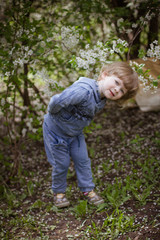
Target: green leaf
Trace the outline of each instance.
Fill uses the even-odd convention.
[[[153,86],[157,86],[156,87],[158,86],[158,81],[156,80],[153,81]]]

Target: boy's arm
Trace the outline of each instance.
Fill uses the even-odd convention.
[[[89,93],[90,92],[86,89],[77,87],[71,88],[73,87],[70,87],[66,89],[60,94],[57,94],[52,97],[49,103],[48,108],[48,112],[51,112],[49,113],[54,114],[58,112],[63,108],[68,107],[70,105],[75,105],[86,99]]]

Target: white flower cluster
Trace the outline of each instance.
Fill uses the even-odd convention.
[[[23,128],[22,133],[23,137],[25,137],[27,132],[30,131],[28,132],[36,133],[38,129],[34,127],[34,120],[31,116],[30,118],[28,117],[24,119],[24,121],[26,126],[27,127]],[[38,119],[39,121],[42,125],[43,116],[44,115],[37,117],[37,121]],[[38,110],[37,108],[36,110]]]
[[[19,58],[15,60],[14,59],[13,63],[16,68],[17,65],[21,65],[19,66],[23,67],[24,63],[27,63],[26,59],[25,61],[23,57],[22,59],[20,58]]]
[[[0,105],[3,106],[5,105],[5,99],[3,98],[2,97]]]
[[[24,28],[20,28],[16,33],[16,37],[18,38],[22,36],[24,30],[22,29]]]
[[[140,17],[140,21],[141,25],[147,25],[148,23],[155,15],[156,14],[152,13],[150,11],[146,13],[148,14],[145,15],[145,17],[140,16],[142,17]]]
[[[128,43],[124,40],[120,39],[116,40],[113,41],[112,50],[111,49],[110,53],[123,53],[126,47],[128,47]]]
[[[108,48],[105,48],[103,44],[101,42],[97,42],[97,45],[92,48],[94,49],[90,49],[89,50],[90,46],[89,44],[86,45],[85,50],[82,50],[82,48],[79,52],[79,57],[76,57],[76,62],[78,67],[84,69],[92,70],[92,68],[91,66],[95,65],[97,61],[102,62],[102,63],[106,61],[106,59],[109,55]]]
[[[121,24],[125,21],[123,20],[125,19],[121,18],[117,20],[117,26],[120,27],[121,27]]]
[[[125,2],[128,2],[127,7],[129,7],[131,9],[135,9],[139,8],[140,4],[142,3],[146,3],[146,0],[135,0],[129,1],[131,0],[125,0]]]
[[[79,40],[81,37],[78,32],[75,28],[76,27],[67,27],[63,26],[61,29],[61,38],[64,45],[64,47],[66,47],[68,49],[73,49],[79,42]]]
[[[14,71],[10,72],[5,72],[4,76],[8,76],[7,77],[11,76],[14,72]]]
[[[123,18],[121,18],[117,20],[117,25],[119,29],[118,32],[119,30],[119,32],[124,34],[125,33],[130,34],[133,30],[132,28],[131,30],[131,26],[133,28],[135,28],[139,25],[136,23],[131,24],[133,25],[130,24],[130,28],[127,28],[128,24],[126,24]]]
[[[15,47],[12,48],[9,53],[11,54],[9,55],[13,55],[12,57],[17,59],[13,60],[13,63],[16,68],[18,64],[19,65],[21,66],[19,67],[23,67],[24,63],[28,63],[28,61],[30,57],[31,55],[32,57],[33,51],[32,49],[29,49],[29,46],[21,46],[21,48],[17,51],[16,52]]]
[[[146,0],[135,0],[131,1],[127,0],[124,2],[128,3],[127,6],[129,8],[133,11],[133,14],[137,20],[137,22],[130,24],[127,21],[126,25],[125,22],[123,18],[118,19],[117,21],[117,25],[119,28],[119,32],[122,33],[126,33],[128,34],[132,32],[134,28],[140,27],[148,24],[148,23],[155,15],[155,13],[151,12],[151,10],[148,11],[144,17],[142,15],[141,17],[137,19],[140,3],[146,2]],[[130,28],[127,28],[128,24],[130,25]]]
[[[128,7],[133,10],[138,8],[140,4],[141,3],[147,1],[145,0],[136,0],[128,1],[130,0],[125,0],[125,2],[128,2],[127,7]]]
[[[158,60],[156,59],[160,60],[160,45],[158,45],[158,41],[156,39],[154,42],[150,44],[150,49],[147,50],[147,56],[151,58],[154,58],[154,61]]]
[[[53,95],[53,90],[51,89],[58,89],[56,88],[61,87],[59,83],[56,81],[50,78],[49,77],[45,69],[44,68],[40,71],[37,71],[36,75],[35,76],[41,79],[45,84],[44,91],[47,96],[50,97]]]
[[[112,54],[115,53],[122,53],[124,50],[128,45],[128,43],[124,40],[119,39],[117,40],[112,41],[112,43],[104,44],[102,42],[98,41],[96,45],[91,49],[89,44],[86,45],[85,50],[81,50],[79,51],[79,55],[80,56],[76,57],[76,61],[78,68],[80,68],[91,71],[93,70],[93,66],[97,65],[95,64],[99,64],[101,65],[107,62],[108,57]],[[95,68],[96,71],[100,70],[98,69],[100,68]]]
[[[158,87],[153,85],[153,82],[156,80],[153,77],[153,76],[146,74],[148,75],[141,73],[143,74],[139,74],[138,71],[141,70],[143,70],[143,66],[144,68],[145,64],[138,64],[138,63],[134,61],[130,61],[130,65],[134,71],[138,73],[140,82],[140,84],[142,87],[144,92],[146,92],[150,90],[151,91],[151,95],[152,94],[156,93],[156,91]],[[140,71],[142,72],[144,71]]]
[[[16,37],[19,38],[24,34],[26,34],[29,39],[32,39],[30,38],[34,37],[34,33],[36,30],[36,28],[34,27],[28,30],[29,29],[26,29],[22,28],[18,29],[16,33]]]

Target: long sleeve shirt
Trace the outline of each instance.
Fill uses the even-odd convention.
[[[45,115],[44,120],[45,122],[52,131],[62,136],[77,136],[83,132],[84,127],[89,125],[96,113],[103,109],[106,103],[106,99],[101,99],[98,86],[97,81],[93,79],[82,77],[80,79],[72,84],[71,86],[65,89],[62,93],[54,95],[50,100],[48,107],[48,113]]]

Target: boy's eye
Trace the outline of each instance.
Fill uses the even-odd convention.
[[[115,81],[116,85],[119,85],[119,83],[116,79]]]

